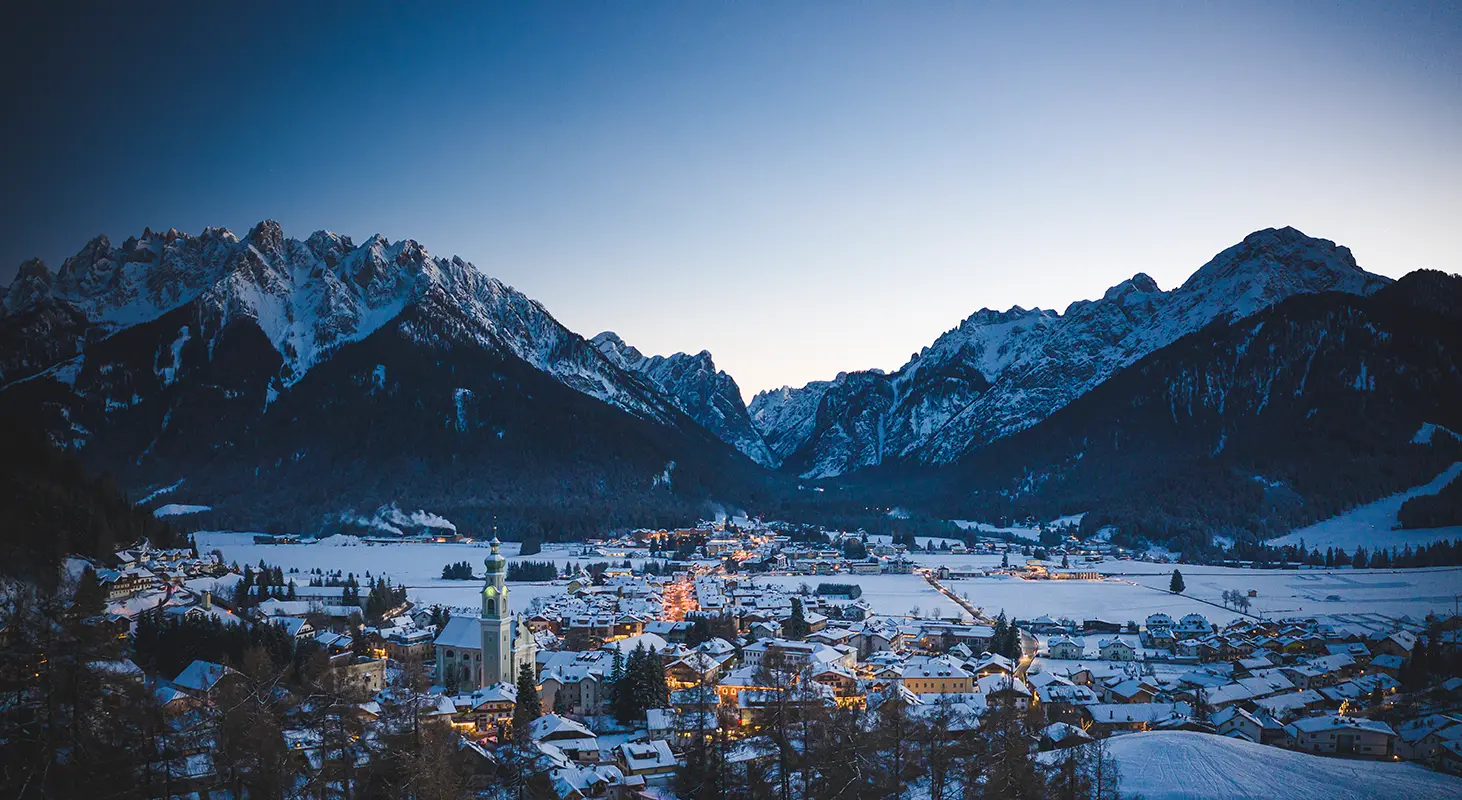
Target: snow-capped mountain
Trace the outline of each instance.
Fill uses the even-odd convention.
[[[1249,317],[1211,324],[1147,355],[1036,425],[971,452],[954,465],[906,470],[912,477],[895,499],[915,505],[913,486],[950,519],[1048,518],[1086,510],[1085,525],[1113,524],[1126,535],[1168,542],[1177,550],[1209,547],[1211,535],[1252,543],[1431,480],[1462,458],[1462,442],[1429,432],[1462,424],[1462,277],[1418,270],[1370,295],[1340,293],[1300,294]]]
[[[1285,228],[1260,230],[1215,257],[1175,290],[1163,292],[1150,277],[1140,274],[1109,289],[1100,300],[1074,302],[1064,312],[1016,307],[1002,313],[983,308],[925,348],[895,373],[849,373],[825,383],[761,393],[751,402],[751,414],[766,441],[788,466],[807,478],[824,478],[897,459],[935,464],[952,462],[970,450],[1031,426],[1140,358],[1217,319],[1243,318],[1296,294],[1336,291],[1365,295],[1390,282],[1360,268],[1347,248]]]
[[[91,463],[136,490],[184,481],[181,500],[233,509],[237,521],[266,497],[299,512],[292,519],[319,519],[334,504],[340,512],[413,502],[402,490],[461,507],[467,517],[547,501],[562,509],[580,502],[603,509],[605,494],[632,506],[646,498],[656,509],[704,501],[714,490],[752,475],[756,468],[694,422],[646,378],[621,368],[555,319],[539,304],[459,258],[434,258],[418,243],[374,236],[357,247],[348,237],[321,231],[302,241],[284,237],[277,223],[262,222],[243,237],[213,227],[196,236],[148,231],[116,248],[98,236],[53,274],[40,262],[29,262],[3,294],[0,335],[0,412],[29,419]],[[253,483],[253,500],[239,492]]]
[[[774,469],[780,463],[752,424],[739,387],[730,375],[717,369],[709,352],[704,350],[694,355],[679,352],[669,356],[645,356],[637,349],[627,344],[615,333],[606,330],[589,340],[604,356],[623,369],[645,377],[679,408],[712,433],[761,465]]]
[[[357,247],[346,237],[320,230],[306,240],[286,239],[277,223],[265,220],[240,239],[227,229],[209,228],[196,237],[171,231],[160,235],[148,231],[114,249],[104,235],[92,240],[51,278],[43,263],[27,262],[20,278],[6,291],[5,306],[8,317],[53,298],[78,311],[102,336],[158,317],[195,300],[205,312],[202,326],[214,334],[236,319],[253,320],[284,360],[273,390],[288,388],[343,343],[361,340],[399,315],[411,303],[434,307],[442,319],[451,321],[455,333],[486,347],[504,349],[573,388],[649,420],[667,421],[664,402],[614,369],[580,337],[563,327],[541,305],[458,258],[436,258],[412,239],[391,243],[378,234]],[[0,382],[24,376],[6,373]]]

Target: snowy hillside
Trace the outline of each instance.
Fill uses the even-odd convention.
[[[708,430],[759,464],[773,468],[781,464],[752,424],[739,387],[730,375],[717,369],[709,352],[704,350],[697,354],[676,353],[669,356],[645,356],[637,349],[627,344],[615,333],[606,330],[589,341],[600,353],[627,372],[638,374],[647,379],[679,408]]]
[[[1428,483],[1358,507],[1339,515],[1296,530],[1271,542],[1275,545],[1298,545],[1302,539],[1307,548],[1342,548],[1351,552],[1357,547],[1399,549],[1407,545],[1415,546],[1462,538],[1462,526],[1412,529],[1400,529],[1397,517],[1403,503],[1414,497],[1435,494],[1462,474],[1462,462],[1456,462]]]
[[[1370,800],[1387,797],[1397,800],[1462,796],[1462,779],[1410,764],[1321,757],[1209,734],[1190,732],[1149,732],[1112,737],[1108,743],[1121,771],[1120,789],[1124,796],[1140,796],[1148,800],[1231,800],[1235,798],[1285,797],[1289,800]]]
[[[976,447],[1031,426],[1137,360],[1218,318],[1243,318],[1293,295],[1326,291],[1370,294],[1389,281],[1361,270],[1348,249],[1288,228],[1258,231],[1218,255],[1175,290],[1163,292],[1149,276],[1139,274],[1109,289],[1100,300],[1073,302],[1064,312],[1016,307],[1002,313],[983,308],[946,333],[893,374],[849,373],[827,383],[760,393],[751,405],[753,419],[772,448],[805,478],[829,477],[888,460],[912,459],[923,463],[949,463]],[[863,385],[839,398],[839,389],[854,381]]]

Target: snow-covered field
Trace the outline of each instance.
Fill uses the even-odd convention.
[[[195,537],[200,553],[220,550],[228,563],[257,564],[261,561],[288,571],[298,569],[301,574],[317,568],[328,571],[337,570],[362,576],[387,576],[393,583],[406,585],[411,600],[427,604],[472,607],[479,602],[480,582],[445,580],[440,578],[443,566],[462,561],[472,564],[475,573],[481,574],[483,560],[490,551],[487,544],[435,543],[373,543],[342,535],[306,544],[255,545],[252,533],[200,532]],[[576,555],[577,549],[545,545],[541,553],[524,557],[518,554],[520,544],[516,542],[502,543],[501,551],[509,560],[546,561],[561,565],[572,562],[586,564],[609,561],[620,562],[623,558]],[[510,586],[515,608],[527,608],[533,598],[562,592],[562,585],[515,583]],[[643,562],[643,557],[631,559],[637,563]]]
[[[861,599],[869,603],[876,613],[891,616],[909,615],[912,610],[917,608],[923,616],[953,617],[957,612],[961,617],[968,618],[955,603],[935,589],[920,575],[839,575],[757,577],[755,584],[777,586],[792,591],[805,584],[815,589],[819,583],[837,583],[856,584],[864,590]]]
[[[1039,539],[1040,527],[1023,525],[999,526],[989,523],[967,520],[950,520],[951,523],[965,530],[981,533],[1004,534],[1034,541]],[[1082,513],[1059,517],[1046,523],[1044,527],[1078,527],[1086,514]]]
[[[1188,590],[1181,596],[1166,592],[1173,565],[1113,560],[1094,565],[1094,570],[1113,576],[1103,581],[1032,581],[1003,577],[948,581],[947,585],[992,615],[1003,609],[1011,616],[1029,619],[1039,616],[1140,621],[1158,610],[1177,616],[1195,611],[1221,625],[1239,615],[1220,606],[1223,590],[1256,591],[1252,611],[1265,615],[1377,613],[1421,619],[1430,611],[1452,610],[1454,593],[1462,592],[1462,568],[1376,571],[1366,570],[1260,570],[1191,566],[1181,567]],[[464,560],[479,568],[488,551],[487,545],[446,543],[364,543],[346,536],[311,544],[256,545],[252,534],[200,533],[196,537],[201,552],[222,551],[227,562],[270,564],[306,572],[315,568],[387,576],[395,583],[406,585],[413,600],[467,607],[477,603],[476,582],[442,581],[442,566]],[[794,589],[804,583],[814,587],[820,582],[858,583],[876,613],[903,616],[916,606],[927,615],[932,609],[951,616],[958,608],[918,575],[775,576],[756,579]],[[922,565],[998,567],[999,556],[916,554],[913,560]],[[545,546],[544,551],[525,560],[589,563],[623,558],[585,557],[565,547]],[[558,592],[559,586],[514,584],[516,607],[526,608],[531,598]],[[510,559],[518,559],[518,543],[505,543],[501,550]]]
[[[1226,589],[1258,593],[1252,600],[1252,613],[1268,616],[1280,616],[1374,612],[1397,617],[1410,616],[1419,620],[1429,612],[1452,611],[1455,593],[1462,592],[1462,567],[1402,570],[1253,570],[1195,566],[1182,569],[1186,587],[1185,596],[1221,605],[1222,592]],[[1153,594],[1164,594],[1170,578],[1170,564],[1167,570],[1154,574],[1129,576],[1123,579],[1157,590]],[[1212,621],[1224,621],[1237,615],[1211,606],[1206,614]]]
[[[1220,625],[1240,616],[1221,605],[1224,590],[1253,591],[1251,613],[1269,616],[1374,612],[1421,619],[1429,612],[1452,611],[1454,594],[1462,592],[1462,567],[1397,570],[1260,570],[1107,559],[1089,568],[1110,577],[1103,581],[1029,581],[1003,576],[949,581],[945,584],[990,614],[1005,609],[1010,615],[1028,619],[1042,615],[1078,619],[1094,617],[1118,621],[1141,620],[1148,614],[1161,610],[1176,616],[1197,611]],[[978,555],[915,554],[912,559],[923,567],[994,568],[1000,564],[1000,556]],[[1174,568],[1184,573],[1186,592],[1180,596],[1166,592]]]
[[[1462,779],[1409,764],[1333,758],[1305,754],[1214,735],[1190,732],[1150,732],[1117,736],[1108,740],[1110,750],[1120,766],[1122,796],[1140,796],[1149,800],[1228,800],[1232,798],[1282,797],[1291,800],[1354,800],[1462,797]]]
[[[1462,539],[1462,526],[1407,530],[1397,529],[1397,514],[1405,501],[1417,496],[1434,494],[1462,474],[1462,461],[1453,464],[1429,483],[1356,508],[1342,514],[1297,530],[1271,541],[1275,545],[1296,545],[1303,539],[1307,548],[1337,547],[1352,551],[1359,545],[1373,550],[1376,546],[1401,548],[1408,544],[1416,546],[1444,540]]]
[[[1097,618],[1118,622],[1142,621],[1150,614],[1163,611],[1176,617],[1196,611],[1215,621],[1226,621],[1229,616],[1223,610],[1190,598],[1159,592],[1118,580],[1090,581],[1031,581],[1001,576],[988,578],[945,581],[946,585],[992,617],[1004,610],[1008,616],[1029,619],[1044,615],[1054,618],[1066,617],[1077,620]]]

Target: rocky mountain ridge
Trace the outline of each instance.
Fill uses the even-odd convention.
[[[739,387],[730,375],[717,369],[709,351],[703,350],[696,354],[676,353],[669,356],[646,356],[637,349],[627,344],[615,333],[606,330],[589,341],[599,352],[622,369],[645,377],[679,408],[712,433],[764,467],[775,468],[781,463],[767,446],[752,423]]]
[[[476,523],[512,508],[517,519],[552,520],[552,509],[578,508],[602,521],[614,516],[605,498],[661,516],[674,507],[684,516],[732,485],[751,488],[764,482],[755,466],[709,434],[646,378],[616,365],[535,302],[459,258],[434,258],[419,243],[372,237],[358,247],[347,237],[320,231],[305,240],[286,239],[276,224],[264,221],[242,238],[220,228],[195,236],[146,232],[116,248],[99,236],[55,272],[31,262],[5,292],[0,339],[0,413],[31,424],[138,493],[183,481],[192,502],[216,506],[232,524],[251,524],[264,497],[300,526],[318,524],[332,514],[426,500]]]
[[[983,308],[931,343],[896,372],[846,373],[833,380],[757,394],[750,405],[751,416],[774,453],[804,478],[825,478],[888,462],[951,463],[973,449],[1030,427],[1142,357],[1218,319],[1243,318],[1294,295],[1330,291],[1367,295],[1388,284],[1389,279],[1362,271],[1347,248],[1284,228],[1258,231],[1213,258],[1176,289],[1164,293],[1149,276],[1139,274],[1109,289],[1099,300],[1074,302],[1063,312],[1015,307],[1003,313]]]

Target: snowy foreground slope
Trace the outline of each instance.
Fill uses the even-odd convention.
[[[1149,732],[1113,737],[1108,744],[1121,767],[1121,794],[1153,800],[1208,800],[1279,797],[1295,800],[1352,800],[1462,797],[1462,779],[1430,771],[1418,765],[1321,757],[1208,734],[1189,732]]]

